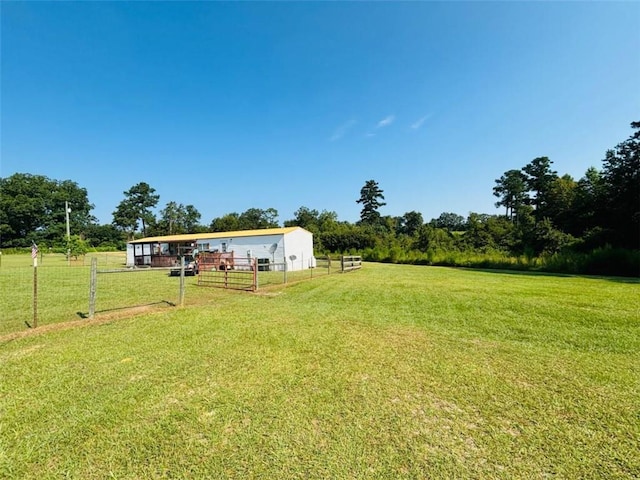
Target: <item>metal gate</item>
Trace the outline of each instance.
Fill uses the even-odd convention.
[[[219,252],[201,252],[198,257],[198,285],[240,290],[257,291],[257,266],[255,258],[246,258],[234,257],[232,252],[225,253]]]

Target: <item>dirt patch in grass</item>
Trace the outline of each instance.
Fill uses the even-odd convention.
[[[82,319],[39,326],[36,328],[29,328],[23,331],[7,334],[0,337],[0,343],[4,343],[18,339],[40,335],[53,332],[99,325],[106,324],[116,320],[128,319],[142,314],[160,311],[165,309],[168,305],[163,305],[158,304],[154,305],[149,305],[127,308],[116,311],[106,312],[100,314],[93,319]]]

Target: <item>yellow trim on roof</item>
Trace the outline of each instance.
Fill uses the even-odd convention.
[[[185,242],[193,242],[199,240],[240,237],[276,235],[283,235],[299,229],[306,232],[308,231],[300,227],[285,227],[283,228],[257,229],[253,230],[247,230],[223,232],[207,232],[192,234],[168,235],[164,236],[148,237],[127,242],[132,244],[147,243],[162,243]]]

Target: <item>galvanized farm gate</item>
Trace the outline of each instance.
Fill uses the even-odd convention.
[[[225,253],[219,252],[201,252],[198,257],[198,285],[230,289],[256,291],[257,289],[257,264],[255,258],[234,257],[232,252]]]

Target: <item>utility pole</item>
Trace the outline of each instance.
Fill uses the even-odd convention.
[[[69,214],[71,210],[68,206],[68,201],[65,201],[66,226],[67,247],[67,257],[68,267],[70,264],[70,231]]]

